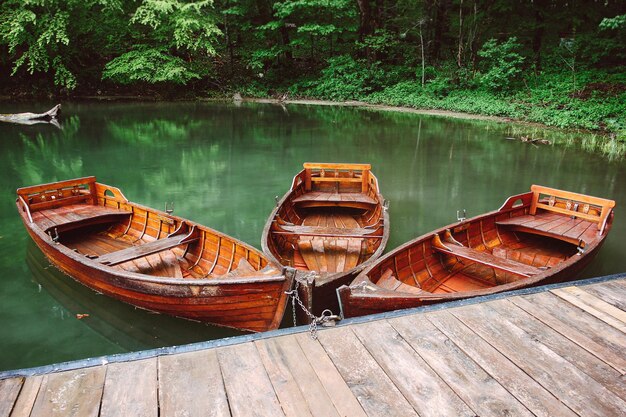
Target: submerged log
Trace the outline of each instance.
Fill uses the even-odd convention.
[[[29,125],[37,123],[48,122],[58,126],[57,118],[60,112],[61,108],[61,104],[58,104],[52,108],[44,113],[29,113],[31,112],[12,114],[0,114],[0,121],[13,123],[24,124]]]

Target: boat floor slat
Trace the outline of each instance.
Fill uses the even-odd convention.
[[[311,192],[308,192],[298,197],[293,200],[295,204],[301,203],[312,202],[345,203],[359,203],[372,205],[376,205],[377,201],[373,198],[363,193],[332,193],[320,191],[315,191]]]
[[[496,224],[502,226],[516,227],[520,231],[531,233],[535,232],[550,236],[567,240],[576,243],[580,238],[588,243],[598,238],[597,224],[587,220],[575,218],[560,214],[548,212],[543,212],[533,215],[527,215],[515,217],[508,219],[497,221]]]
[[[72,224],[78,225],[101,219],[121,219],[130,216],[131,213],[123,210],[95,205],[83,204],[76,204],[32,212],[33,221],[44,230],[49,230],[55,227],[67,227]]]

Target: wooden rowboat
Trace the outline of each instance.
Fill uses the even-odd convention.
[[[269,217],[263,232],[262,243],[263,250],[267,257],[284,266],[294,268],[299,296],[307,309],[318,317],[324,309],[338,310],[336,288],[350,282],[360,270],[369,265],[382,254],[389,237],[388,213],[375,176],[371,172],[371,165],[364,164],[305,163],[303,170],[294,177],[291,188],[278,203]],[[301,319],[307,319],[307,315],[300,315]]]
[[[129,202],[118,188],[98,183],[94,176],[17,189],[17,207],[28,232],[37,245],[56,267],[79,282],[99,292],[144,309],[189,319],[208,322],[221,326],[253,331],[263,331],[277,328],[282,320],[287,300],[285,292],[291,288],[293,278],[285,276],[281,266],[270,261],[253,247],[209,228],[176,216]]]
[[[349,286],[343,286],[337,290],[343,317],[352,317],[489,294],[510,290],[570,280],[595,257],[612,225],[614,201],[533,185],[529,193],[509,197],[499,210],[452,224],[421,236],[395,249],[361,272]]]

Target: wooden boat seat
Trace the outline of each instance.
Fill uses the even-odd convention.
[[[490,253],[466,247],[453,243],[444,244],[437,233],[432,240],[432,246],[435,251],[447,254],[471,261],[500,270],[522,276],[527,277],[544,272],[540,269],[520,262],[497,257]]]
[[[46,232],[56,228],[58,232],[79,228],[87,225],[119,221],[130,216],[130,212],[115,208],[86,204],[74,204],[32,212],[32,218],[33,222]]]
[[[344,192],[340,193],[336,192],[332,193],[328,192],[312,191],[303,194],[293,200],[294,204],[303,207],[336,206],[341,206],[361,208],[369,208],[378,204],[376,200],[366,194],[357,192]]]
[[[547,236],[562,240],[583,247],[588,243],[598,238],[603,233],[608,219],[615,205],[615,201],[560,190],[541,186],[534,185],[530,188],[533,193],[528,215],[510,218],[496,222],[497,225],[510,227],[515,231],[519,231]]]
[[[376,285],[382,288],[393,291],[407,292],[409,293],[420,294],[424,292],[423,290],[414,286],[406,284],[397,279],[393,274],[393,270],[387,268],[376,283]]]
[[[532,215],[525,215],[495,222],[499,226],[505,226],[511,230],[534,234],[537,234],[561,240],[583,247],[592,241],[598,238],[599,233],[595,223],[588,220],[570,217],[555,213],[545,211]]]
[[[287,234],[303,236],[328,237],[335,237],[356,238],[367,237],[382,238],[382,236],[371,236],[372,233],[376,232],[378,228],[372,228],[368,227],[364,228],[346,228],[326,227],[314,226],[281,224],[279,230],[274,230],[273,233],[280,234]]]
[[[105,255],[94,258],[101,264],[112,266],[160,252],[185,244],[191,243],[199,240],[200,237],[194,226],[188,234],[175,234],[163,239],[158,239],[151,242],[135,246],[109,253]]]

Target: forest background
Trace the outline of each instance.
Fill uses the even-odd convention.
[[[505,117],[565,128],[579,128],[603,131],[616,140],[626,142],[626,3],[622,0],[294,0],[208,0],[200,1],[160,0],[3,0],[0,4],[0,95],[10,99],[101,97],[138,97],[164,99],[190,99],[231,96],[237,92],[245,97],[314,98],[339,101],[350,100],[409,107],[448,110]]]

